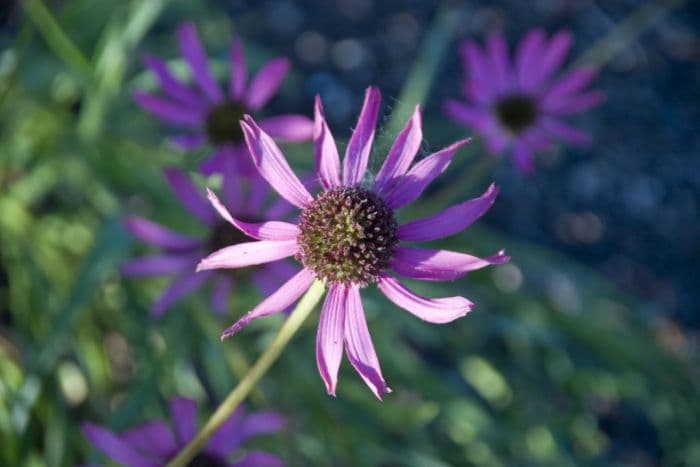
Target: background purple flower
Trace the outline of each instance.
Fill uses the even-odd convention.
[[[155,222],[136,216],[130,216],[125,219],[125,227],[141,240],[160,249],[161,253],[133,259],[122,265],[122,273],[129,277],[160,276],[170,276],[174,279],[152,306],[152,315],[158,319],[178,300],[200,288],[207,282],[211,282],[211,305],[217,313],[222,314],[226,311],[230,295],[241,276],[225,272],[195,273],[196,264],[202,256],[228,245],[248,241],[252,239],[232,228],[219,217],[186,174],[174,168],[163,171],[175,196],[189,213],[207,228],[207,233],[202,237],[192,237],[175,232]],[[286,216],[291,210],[291,205],[280,199],[267,207],[265,203],[270,190],[266,183],[259,178],[252,180],[242,178],[232,170],[226,170],[223,175],[221,191],[226,205],[240,216],[249,220],[262,220],[271,217]],[[278,261],[252,275],[252,280],[264,296],[291,276],[294,271],[291,265],[284,261]]]
[[[88,422],[83,424],[82,431],[92,444],[111,459],[129,467],[161,467],[174,458],[177,454],[196,434],[198,425],[196,401],[184,398],[175,398],[170,401],[170,424],[163,421],[152,421],[143,423],[120,434],[116,434],[101,426]],[[244,406],[240,406],[219,428],[205,447],[188,465],[195,467],[217,467],[221,466],[250,467],[275,467],[284,465],[283,461],[277,456],[261,451],[249,451],[242,455],[238,454],[235,461],[229,460],[249,438],[279,432],[285,425],[284,417],[274,412],[258,412],[247,414]]]
[[[474,41],[463,41],[460,51],[466,75],[462,85],[466,102],[451,100],[445,103],[445,113],[456,121],[476,130],[485,137],[488,150],[494,155],[509,150],[516,165],[525,173],[534,170],[533,156],[536,152],[547,149],[554,138],[576,144],[587,144],[590,139],[588,135],[564,122],[563,117],[585,111],[601,103],[605,95],[599,90],[585,90],[598,73],[594,68],[581,67],[556,77],[571,46],[572,36],[568,31],[557,32],[549,41],[541,29],[534,29],[525,36],[518,46],[513,59],[509,57],[506,39],[500,34],[492,34],[483,49]]]
[[[314,138],[317,175],[324,190],[314,198],[293,172],[275,142],[248,115],[242,126],[254,163],[261,175],[284,199],[303,210],[298,224],[277,221],[250,223],[235,219],[211,191],[208,197],[221,216],[242,232],[257,240],[226,247],[203,259],[197,267],[201,271],[224,268],[239,268],[295,256],[305,267],[256,307],[223,333],[223,338],[232,335],[254,319],[281,311],[297,300],[317,278],[327,282],[328,292],[319,321],[316,350],[318,367],[329,394],[335,395],[339,367],[344,349],[353,366],[379,399],[390,390],[384,380],[366,323],[359,290],[374,282],[390,301],[425,321],[436,323],[447,323],[465,315],[474,305],[464,297],[429,298],[418,295],[389,274],[389,270],[407,278],[430,281],[447,281],[456,279],[473,270],[508,261],[503,251],[484,259],[462,253],[404,246],[398,242],[428,241],[450,236],[465,229],[485,213],[494,201],[498,191],[494,184],[480,197],[449,208],[435,216],[397,225],[394,211],[416,200],[432,181],[448,167],[455,152],[469,140],[460,141],[413,164],[422,140],[421,115],[418,107],[396,139],[371,187],[362,187],[371,150],[380,103],[379,90],[369,88],[358,120],[347,147],[342,170],[336,144],[324,118],[320,98],[316,98]]]
[[[146,57],[145,64],[156,77],[165,96],[159,96],[141,91],[134,92],[134,99],[143,109],[169,123],[186,128],[189,132],[171,138],[174,145],[186,150],[196,149],[207,143],[214,148],[214,153],[202,164],[202,171],[206,174],[221,171],[223,160],[228,158],[236,161],[239,165],[238,169],[245,173],[254,173],[247,155],[239,122],[245,113],[258,113],[276,93],[289,70],[290,64],[286,58],[276,58],[266,63],[249,82],[244,54],[240,41],[234,40],[231,49],[231,71],[227,92],[222,89],[208,66],[206,54],[193,24],[188,22],[178,27],[178,38],[182,55],[190,70],[195,87],[179,81],[170,71],[165,62],[155,57]],[[261,118],[261,124],[269,134],[281,141],[302,141],[311,138],[312,121],[304,115],[290,114]]]

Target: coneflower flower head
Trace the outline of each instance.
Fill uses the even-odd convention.
[[[131,467],[161,467],[174,458],[195,436],[197,429],[197,407],[195,401],[184,398],[175,398],[170,401],[170,424],[163,421],[152,421],[141,424],[120,434],[116,434],[101,426],[87,422],[82,425],[83,434],[101,451],[109,458],[123,465]],[[284,462],[278,456],[262,451],[249,451],[236,457],[236,452],[245,442],[251,438],[280,431],[286,424],[285,420],[280,414],[273,412],[256,412],[247,414],[245,407],[241,406],[229,417],[213,435],[209,442],[199,454],[188,463],[188,467],[248,467],[252,466],[271,467],[283,466]]]
[[[500,34],[491,34],[483,50],[475,41],[463,41],[460,50],[465,72],[463,87],[466,102],[451,100],[445,103],[445,111],[452,119],[477,131],[486,139],[487,147],[491,153],[498,154],[508,150],[519,169],[530,173],[534,168],[534,153],[548,149],[552,140],[558,139],[575,144],[584,145],[589,142],[589,136],[564,122],[562,117],[582,112],[599,104],[604,100],[604,94],[597,90],[585,90],[598,73],[593,67],[581,67],[557,77],[571,45],[572,37],[569,32],[558,32],[549,41],[542,30],[534,29],[528,33],[518,46],[514,59],[510,59],[505,38]]]
[[[186,150],[194,150],[208,143],[215,151],[203,164],[202,171],[206,174],[222,171],[224,160],[229,158],[239,163],[237,169],[246,174],[255,172],[246,153],[243,135],[239,122],[245,114],[259,112],[277,92],[289,70],[290,64],[286,58],[275,58],[266,63],[248,84],[246,61],[240,41],[234,40],[231,49],[231,73],[227,93],[222,89],[209,67],[206,54],[193,24],[188,22],[179,26],[178,31],[181,52],[190,70],[194,87],[180,81],[171,73],[164,61],[154,57],[146,57],[145,64],[156,77],[165,96],[163,97],[137,90],[133,97],[143,109],[169,123],[187,128],[190,132],[171,138],[172,144]],[[283,141],[303,141],[311,138],[313,122],[305,116],[292,114],[263,118],[260,123],[271,136]]]
[[[212,254],[200,262],[198,269],[238,268],[275,261],[290,256],[296,257],[304,267],[295,276],[224,332],[222,338],[232,335],[254,319],[281,311],[297,300],[316,279],[324,280],[329,290],[321,312],[317,336],[317,364],[329,394],[335,394],[339,367],[343,349],[356,370],[379,399],[388,392],[367,326],[359,290],[374,283],[396,305],[429,322],[446,323],[465,315],[474,305],[464,297],[430,298],[417,295],[392,276],[392,272],[411,279],[434,281],[455,280],[469,271],[509,260],[503,251],[484,259],[462,253],[402,246],[402,242],[428,241],[452,235],[467,227],[487,211],[495,199],[498,190],[493,184],[481,197],[452,207],[434,216],[398,225],[394,211],[417,199],[430,183],[448,167],[455,152],[469,140],[460,141],[413,164],[422,140],[420,111],[418,107],[392,146],[383,165],[370,187],[363,184],[373,141],[380,102],[379,91],[369,87],[357,124],[348,144],[342,168],[334,139],[325,121],[320,98],[316,98],[314,140],[317,176],[324,191],[313,197],[292,171],[277,145],[248,115],[241,124],[254,163],[261,175],[283,198],[302,210],[297,224],[273,221],[260,223],[250,223],[234,218],[210,190],[209,199],[225,220],[258,241],[230,246]]]

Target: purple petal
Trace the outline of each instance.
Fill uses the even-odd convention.
[[[595,90],[585,93],[560,99],[556,102],[550,102],[545,108],[547,112],[557,115],[569,115],[582,112],[599,105],[605,100],[605,94],[601,91]]]
[[[259,223],[250,223],[239,220],[233,217],[210,189],[207,189],[208,193],[208,197],[212,205],[219,213],[223,218],[249,237],[259,240],[271,240],[275,241],[294,240],[299,236],[299,228],[295,225],[290,223],[278,221],[270,221]]]
[[[170,428],[166,423],[159,421],[148,422],[131,429],[120,436],[122,440],[138,450],[147,453],[152,453],[159,457],[166,457],[172,455],[178,448],[175,438]]]
[[[256,287],[263,296],[267,296],[273,293],[283,284],[299,272],[298,267],[294,267],[289,261],[282,260],[268,264],[254,273],[253,280]]]
[[[211,71],[207,62],[207,57],[196,30],[194,24],[189,21],[180,25],[178,29],[178,37],[180,45],[181,53],[188,65],[192,73],[193,79],[210,100],[214,102],[221,102],[224,98],[223,93]]]
[[[240,460],[233,463],[231,467],[284,467],[285,465],[284,461],[275,455],[260,451],[251,451]]]
[[[303,208],[314,200],[298,178],[292,171],[276,143],[263,131],[257,125],[250,116],[246,116],[246,122],[241,122],[242,127],[249,150],[255,165],[263,178],[285,199],[299,208]]]
[[[241,190],[241,185],[242,177],[239,168],[239,161],[247,156],[245,149],[234,145],[225,145],[218,149],[220,153],[220,166],[222,177],[222,191],[224,199],[228,206],[241,206],[243,203],[243,196]]]
[[[244,95],[247,78],[247,68],[242,45],[239,39],[235,39],[232,44],[230,53],[231,65],[231,72],[229,86],[229,93],[232,99],[237,102],[242,101]]]
[[[194,107],[188,107],[148,93],[136,90],[133,94],[133,98],[140,107],[152,114],[170,123],[178,125],[200,127],[204,121],[205,117],[205,112]]]
[[[507,93],[513,87],[511,79],[512,73],[509,61],[506,41],[502,34],[498,33],[494,33],[489,37],[487,45],[488,53],[491,60],[493,74],[491,77],[496,88],[500,93]]]
[[[380,194],[389,190],[395,181],[405,174],[411,165],[420,147],[422,140],[422,133],[421,110],[419,105],[417,105],[412,116],[397,137],[388,154],[386,159],[377,175],[375,183],[375,190]]]
[[[161,318],[170,307],[181,298],[193,292],[199,288],[211,277],[210,273],[197,274],[193,272],[189,272],[178,278],[171,283],[162,294],[153,306],[151,312],[153,318],[157,319]]]
[[[180,234],[172,231],[158,224],[147,219],[136,216],[129,216],[125,218],[124,224],[127,230],[143,241],[149,244],[173,250],[190,250],[196,248],[202,244],[201,240]]]
[[[525,174],[530,174],[534,172],[534,160],[532,152],[529,146],[526,142],[521,140],[514,146],[513,151],[513,160],[520,171]]]
[[[465,229],[483,215],[491,206],[495,200],[499,190],[493,182],[482,196],[451,207],[433,216],[413,221],[400,226],[398,230],[398,238],[403,241],[428,241],[446,237],[452,235]]]
[[[272,117],[268,117],[260,121],[260,127],[273,138],[280,141],[294,142],[298,142],[310,140],[312,136],[314,124],[312,120],[303,115],[290,114],[288,115],[279,115]]]
[[[397,209],[417,199],[428,185],[448,167],[455,152],[462,146],[470,142],[472,139],[465,139],[451,145],[427,157],[419,162],[401,179],[395,185],[394,189],[384,196],[384,200],[392,209]]]
[[[345,347],[349,360],[365,382],[375,394],[378,399],[382,400],[384,394],[392,391],[385,383],[371,337],[368,330],[362,305],[359,289],[356,285],[352,285],[347,288],[347,294],[345,302],[346,309],[344,331]]]
[[[450,322],[467,314],[474,307],[473,303],[463,297],[458,296],[442,298],[428,298],[416,294],[394,278],[389,276],[383,276],[377,283],[378,287],[391,302],[423,320],[435,324],[442,324]]]
[[[171,422],[180,445],[185,445],[195,436],[197,428],[197,406],[194,400],[181,397],[177,397],[170,400],[169,406],[170,408]]]
[[[340,185],[340,162],[337,147],[333,136],[326,122],[320,97],[317,95],[315,99],[315,104],[314,137],[313,135],[315,153],[316,169],[322,187],[327,190],[336,187]]]
[[[298,299],[311,285],[315,279],[316,275],[305,267],[290,279],[275,292],[269,296],[253,309],[224,331],[221,337],[222,340],[234,334],[239,331],[249,323],[255,319],[282,311]]]
[[[328,395],[335,396],[338,372],[342,357],[347,295],[347,288],[341,284],[331,284],[322,309],[317,330],[316,349],[316,359],[319,372],[325,384]]]
[[[222,315],[228,311],[228,303],[234,286],[234,282],[232,278],[225,275],[218,278],[211,293],[211,306],[217,314]]]
[[[475,129],[478,131],[483,132],[489,127],[491,120],[490,114],[486,111],[480,108],[475,107],[453,100],[448,100],[444,106],[444,111],[446,115],[457,122]]]
[[[251,177],[249,185],[248,195],[243,207],[245,213],[252,218],[260,218],[261,213],[264,209],[263,207],[271,192],[269,184],[258,174],[256,169],[254,177]],[[293,209],[295,208],[282,198],[277,198],[276,201],[281,201]],[[264,214],[263,218],[268,219],[277,218],[282,216],[271,216]],[[251,156],[248,156],[247,147],[245,150],[249,161]]]
[[[493,98],[495,89],[491,80],[492,73],[486,58],[482,53],[478,45],[472,41],[465,41],[460,45],[460,50],[465,66],[465,72],[469,81],[470,95],[482,104],[488,102]]]
[[[171,98],[179,101],[186,107],[197,108],[203,110],[207,107],[207,102],[200,97],[195,91],[179,81],[169,70],[166,63],[156,57],[147,57],[144,61],[146,65],[157,78],[163,91]]]
[[[179,170],[174,168],[168,168],[164,170],[164,174],[173,192],[187,210],[193,215],[210,226],[216,223],[216,214],[211,208],[198,189],[187,175]]]
[[[286,419],[278,413],[270,411],[260,411],[251,414],[244,418],[239,428],[238,435],[241,444],[244,443],[249,439],[257,436],[276,433],[286,426]]]
[[[226,457],[240,446],[240,442],[238,434],[239,428],[245,414],[244,406],[239,406],[223,423],[214,433],[205,448],[205,452],[224,458]]]
[[[544,81],[555,71],[560,68],[571,46],[573,35],[568,31],[559,31],[551,38],[543,57],[541,73],[541,80]]]
[[[585,146],[590,144],[590,136],[583,132],[557,119],[547,117],[542,119],[540,124],[542,128],[550,134],[565,141],[575,144]]]
[[[284,58],[276,58],[266,63],[257,73],[252,80],[248,89],[246,101],[247,108],[253,111],[258,110],[266,104],[278,90],[286,76],[290,68],[290,63],[288,59]]]
[[[546,43],[546,36],[542,29],[538,28],[530,31],[520,43],[516,53],[516,72],[520,86],[526,91],[533,90],[539,70]]]
[[[200,261],[196,270],[198,271],[214,269],[232,269],[271,262],[291,256],[297,253],[299,248],[296,240],[278,241],[263,240],[259,241],[242,243],[223,248],[217,251]]]
[[[152,467],[156,465],[143,456],[116,435],[100,426],[90,423],[84,423],[82,426],[82,432],[90,441],[94,445],[110,458],[116,461],[131,467]]]
[[[396,247],[391,263],[391,268],[400,275],[413,279],[431,281],[444,281],[456,279],[471,271],[491,265],[505,263],[511,259],[502,250],[493,256],[482,259],[471,255],[445,250],[440,250],[406,247]]]
[[[205,144],[206,138],[204,134],[200,133],[193,134],[187,134],[172,136],[167,139],[171,145],[181,150],[188,151],[196,150]]]
[[[343,185],[352,185],[359,184],[365,175],[374,136],[381,98],[380,91],[372,86],[366,89],[365,98],[356,126],[348,143],[343,164]]]
[[[583,67],[570,72],[560,78],[547,90],[542,99],[541,104],[545,107],[558,101],[562,98],[579,92],[585,88],[598,75],[598,70],[591,67]]]
[[[121,273],[127,277],[141,277],[148,276],[169,275],[188,268],[192,266],[196,260],[196,256],[191,254],[173,254],[171,255],[155,255],[138,258],[125,262],[120,269]]]

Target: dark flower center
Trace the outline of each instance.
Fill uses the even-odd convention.
[[[212,253],[226,247],[246,242],[255,241],[243,233],[238,229],[228,223],[220,223],[213,228],[207,244],[209,253]]]
[[[525,129],[534,123],[537,117],[538,110],[535,101],[528,96],[520,95],[511,95],[500,100],[496,105],[496,112],[502,126],[513,133],[518,133]]]
[[[211,454],[205,453],[200,453],[187,464],[187,467],[226,467],[230,465],[229,463],[217,456]]]
[[[323,279],[331,283],[357,284],[361,286],[376,282],[383,271],[387,268],[397,241],[397,225],[393,211],[382,199],[372,192],[356,187],[340,187],[321,193],[302,213],[299,225],[300,233],[298,240],[300,251],[297,255],[297,259]]]
[[[243,118],[246,111],[245,107],[239,103],[228,100],[212,108],[206,118],[206,132],[209,139],[212,144],[217,145],[227,143],[235,143],[243,141],[243,134],[239,123]]]

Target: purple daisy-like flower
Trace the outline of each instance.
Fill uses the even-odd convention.
[[[463,85],[463,92],[468,102],[450,100],[445,103],[445,112],[451,118],[476,130],[485,137],[488,150],[495,155],[509,150],[517,167],[527,173],[534,169],[533,157],[536,152],[549,148],[552,140],[559,139],[573,144],[586,145],[591,140],[588,135],[564,122],[561,118],[582,112],[600,104],[605,98],[603,91],[585,89],[597,75],[597,70],[591,67],[581,67],[555,78],[555,74],[559,72],[571,45],[572,35],[567,31],[558,32],[548,41],[542,29],[534,29],[527,34],[518,46],[513,61],[509,59],[506,39],[499,33],[490,36],[483,51],[475,41],[464,41],[460,49],[466,76]]]
[[[82,429],[84,436],[110,459],[129,467],[159,467],[165,465],[177,455],[195,436],[197,429],[197,406],[195,401],[184,398],[175,398],[170,401],[170,414],[172,426],[163,421],[153,421],[144,423],[120,434],[116,434],[101,426],[88,422],[83,424]],[[214,434],[206,446],[187,466],[194,467],[272,467],[283,466],[284,462],[278,456],[262,451],[250,451],[234,460],[230,460],[236,451],[249,439],[261,435],[270,434],[280,431],[285,425],[285,419],[276,412],[257,412],[248,414],[242,405],[228,418]]]
[[[360,289],[375,283],[389,300],[425,321],[436,323],[447,323],[465,315],[474,305],[464,297],[430,298],[417,295],[390,274],[390,270],[407,278],[431,281],[455,280],[470,271],[509,260],[503,251],[484,259],[458,252],[402,246],[400,242],[430,241],[454,234],[466,228],[487,211],[494,201],[498,191],[494,184],[480,197],[449,208],[434,216],[398,225],[393,212],[417,199],[430,183],[448,167],[455,152],[469,140],[460,141],[413,164],[422,139],[421,117],[419,106],[396,139],[384,163],[371,186],[363,186],[380,105],[379,90],[369,88],[355,129],[349,141],[342,168],[334,139],[325,121],[320,98],[316,97],[314,139],[317,174],[323,191],[314,198],[291,170],[284,156],[269,135],[247,115],[242,126],[253,161],[262,176],[285,199],[302,210],[297,224],[277,221],[250,223],[234,218],[210,190],[209,198],[222,217],[242,232],[257,240],[227,247],[203,259],[198,266],[199,271],[250,266],[294,256],[304,268],[224,332],[222,338],[230,336],[255,319],[281,311],[297,300],[317,278],[325,281],[329,290],[319,320],[316,351],[318,367],[329,394],[335,395],[339,367],[344,349],[351,363],[379,399],[388,392],[367,326],[360,296]]]
[[[159,276],[173,276],[173,280],[152,307],[152,315],[159,319],[176,301],[198,289],[208,282],[212,282],[211,303],[214,310],[222,315],[226,310],[229,299],[236,282],[243,277],[230,271],[210,271],[202,274],[195,273],[196,264],[202,256],[233,244],[249,242],[252,238],[234,229],[221,219],[186,174],[174,168],[164,170],[165,176],[174,194],[189,213],[206,227],[208,232],[204,237],[194,237],[178,233],[150,220],[136,216],[126,217],[124,224],[131,233],[146,243],[162,249],[162,253],[133,259],[123,264],[121,270],[124,275],[130,277]],[[293,207],[283,199],[278,200],[266,207],[265,203],[270,191],[268,185],[260,178],[253,179],[243,178],[229,168],[223,173],[222,192],[225,202],[237,215],[249,220],[261,220],[286,216]],[[278,261],[269,265],[252,275],[252,281],[265,296],[292,276],[295,271],[292,265],[285,261]]]
[[[187,128],[190,132],[171,138],[173,144],[185,150],[197,149],[207,142],[216,149],[201,167],[203,173],[208,174],[221,171],[223,160],[227,158],[239,162],[239,170],[244,173],[255,173],[247,155],[239,122],[245,114],[257,112],[274,96],[289,71],[290,63],[286,58],[275,58],[266,63],[248,83],[246,63],[240,40],[234,40],[231,49],[231,71],[228,93],[224,92],[209,68],[206,54],[193,24],[188,22],[178,26],[178,36],[181,52],[190,70],[195,86],[193,87],[179,81],[170,71],[164,61],[154,57],[146,57],[145,64],[157,78],[165,97],[136,90],[134,97],[137,103],[148,112],[171,124]],[[304,115],[289,114],[263,118],[259,124],[272,136],[283,141],[303,141],[312,138],[313,121]]]

